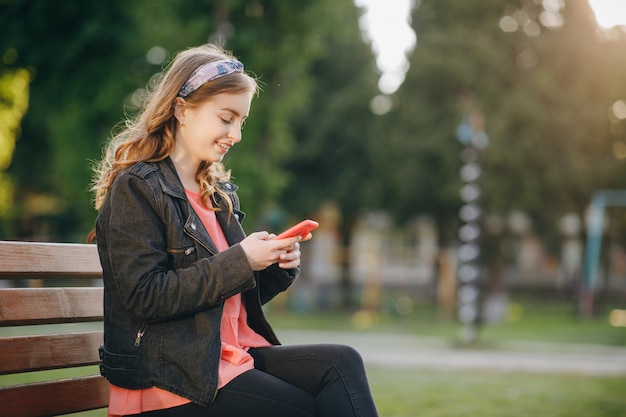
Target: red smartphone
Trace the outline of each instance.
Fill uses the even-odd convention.
[[[301,222],[277,235],[275,239],[282,239],[291,237],[300,236],[304,239],[308,233],[315,229],[319,226],[318,222],[308,219]]]

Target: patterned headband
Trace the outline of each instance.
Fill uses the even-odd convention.
[[[206,82],[219,78],[223,76],[237,72],[243,73],[244,65],[239,60],[234,59],[232,60],[222,60],[211,62],[202,66],[197,69],[183,86],[179,92],[179,97],[185,97],[195,91]]]

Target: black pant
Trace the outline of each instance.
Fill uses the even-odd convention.
[[[361,356],[353,348],[342,345],[321,344],[317,345],[278,346],[251,349],[250,353],[255,359],[255,369],[249,371],[236,378],[220,390],[214,402],[205,408],[192,403],[177,407],[144,413],[142,415],[157,417],[248,417],[325,417],[374,417],[378,415],[370,392]]]

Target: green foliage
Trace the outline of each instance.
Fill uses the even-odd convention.
[[[241,194],[251,227],[264,209],[274,201],[290,179],[282,163],[291,154],[295,143],[292,122],[294,115],[306,112],[315,75],[312,71],[313,61],[324,55],[332,26],[341,22],[335,3],[329,0],[292,3],[277,1],[241,1],[227,2],[203,1],[163,2],[141,1],[129,3],[116,0],[104,4],[40,2],[13,0],[0,5],[0,24],[5,34],[0,41],[0,52],[15,51],[17,59],[2,68],[30,68],[34,75],[30,97],[31,106],[25,117],[10,172],[17,181],[17,224],[25,226],[2,238],[18,238],[46,232],[45,238],[59,240],[82,240],[91,227],[96,214],[91,207],[89,188],[91,162],[99,158],[102,146],[110,136],[111,129],[127,114],[132,115],[141,103],[142,90],[177,51],[209,41],[222,42],[245,61],[247,69],[258,75],[265,89],[253,105],[253,115],[244,133],[246,142],[232,152],[233,160],[227,162],[241,186]],[[164,57],[159,62],[147,58],[155,46]],[[341,9],[354,11],[351,1],[344,0]],[[349,27],[353,33],[359,33],[355,24]]]
[[[90,208],[90,198],[86,190],[90,181],[89,160],[99,157],[99,148],[113,124],[119,117],[120,99],[128,85],[121,80],[125,58],[123,45],[125,37],[132,37],[132,27],[123,14],[125,5],[118,1],[107,2],[107,8],[95,3],[11,1],[2,5],[0,22],[5,34],[0,41],[0,51],[15,50],[18,56],[9,67],[28,68],[34,74],[30,91],[30,106],[22,125],[22,133],[17,143],[13,163],[8,171],[17,179],[16,190],[19,217],[17,223],[25,227],[16,234],[29,236],[45,232],[37,229],[33,219],[51,215],[55,219],[49,223],[55,228],[49,231],[62,239],[71,239],[72,233],[82,233],[83,239],[93,220],[93,212]],[[50,214],[50,208],[28,203],[33,200],[40,200],[43,195],[60,201],[55,211]]]
[[[477,0],[462,2],[424,0],[414,13],[413,24],[418,40],[406,81],[395,97],[395,110],[380,118],[379,136],[386,139],[372,143],[372,155],[376,155],[378,188],[393,195],[394,204],[386,206],[401,219],[416,213],[427,213],[438,219],[444,242],[454,238],[456,212],[459,205],[459,146],[453,132],[463,116],[459,97],[470,92],[485,117],[485,129],[491,141],[483,156],[483,206],[489,214],[506,214],[513,210],[527,211],[534,221],[534,230],[550,243],[558,239],[558,218],[568,212],[583,213],[593,190],[601,188],[622,188],[626,187],[623,162],[612,153],[614,142],[624,142],[624,128],[611,127],[606,111],[626,90],[623,51],[626,39],[623,35],[612,42],[599,42],[594,35],[595,29],[586,5],[568,2],[562,12],[565,25],[551,29],[541,26],[540,19],[543,8],[536,3],[520,1],[503,6],[499,1]],[[538,36],[529,36],[521,29],[512,33],[503,32],[499,27],[500,17],[521,12],[540,29]]]
[[[294,134],[292,123],[294,115],[308,107],[313,75],[311,69],[312,62],[324,52],[319,32],[324,33],[325,28],[317,25],[321,13],[328,8],[329,1],[285,2],[276,1],[241,5],[238,10],[230,10],[235,33],[228,45],[245,59],[247,68],[259,77],[263,87],[259,97],[253,102],[251,115],[244,131],[244,143],[232,150],[227,164],[233,171],[236,180],[240,185],[243,210],[252,215],[252,223],[247,223],[248,227],[255,227],[254,221],[272,204],[288,182],[288,175],[281,164],[294,152]]]
[[[8,218],[12,210],[14,186],[12,182],[5,172],[7,168],[11,163],[21,120],[28,107],[28,89],[31,76],[28,71],[24,69],[17,69],[13,71],[6,71],[0,74],[0,218]],[[12,50],[6,52],[4,61],[11,61]]]
[[[318,35],[324,46],[323,54],[313,62],[311,87],[307,97],[309,105],[294,118],[295,148],[284,166],[292,175],[289,185],[281,197],[281,201],[288,212],[294,217],[314,216],[325,202],[332,201],[338,204],[343,215],[342,225],[346,236],[358,213],[368,208],[367,202],[372,195],[369,144],[376,139],[370,127],[374,124],[373,116],[369,109],[369,102],[376,94],[376,82],[372,54],[368,45],[363,43],[358,27],[358,12],[350,2],[341,2],[328,7],[323,15],[326,30]]]
[[[421,213],[436,218],[443,243],[456,240],[461,145],[454,136],[463,113],[459,98],[470,93],[485,117],[485,128],[491,140],[483,156],[484,206],[488,213],[505,215],[514,209],[528,212],[542,238],[557,242],[556,220],[567,211],[582,213],[594,188],[625,188],[624,165],[614,154],[614,146],[626,147],[625,121],[607,119],[607,109],[623,96],[626,85],[624,35],[608,42],[597,41],[587,5],[567,1],[561,27],[547,28],[540,25],[542,6],[536,2],[518,1],[506,4],[495,0],[422,0],[412,15],[418,42],[403,87],[391,97],[395,107],[384,116],[372,116],[368,103],[377,94],[373,56],[358,30],[359,11],[350,0],[289,2],[267,0],[153,2],[145,0],[130,3],[113,0],[105,4],[12,0],[0,3],[0,23],[4,36],[0,39],[1,73],[25,68],[32,74],[28,107],[7,173],[15,180],[15,218],[6,223],[21,225],[12,233],[3,232],[3,238],[21,238],[44,232],[56,240],[82,240],[95,219],[88,191],[91,161],[98,159],[113,126],[140,106],[142,90],[179,50],[211,40],[221,40],[262,80],[263,92],[254,100],[243,143],[230,151],[227,163],[240,187],[244,210],[249,214],[246,227],[252,231],[263,222],[286,223],[285,217],[268,218],[277,207],[291,218],[312,216],[327,199],[337,202],[343,214],[344,236],[360,211],[381,210],[391,213],[400,224]],[[531,37],[521,29],[507,34],[499,28],[500,18],[521,12],[541,30]]]

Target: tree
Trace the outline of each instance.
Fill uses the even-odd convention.
[[[612,146],[617,138],[611,134],[607,111],[620,97],[616,92],[624,89],[624,60],[617,51],[623,50],[625,38],[612,42],[599,42],[594,34],[596,29],[586,2],[568,2],[562,11],[564,25],[551,28],[540,26],[542,9],[525,6],[524,10],[542,31],[538,36],[528,36],[522,30],[510,35],[515,41],[515,86],[498,108],[493,104],[491,131],[496,140],[487,160],[488,182],[491,209],[503,212],[516,208],[529,212],[535,224],[535,229],[554,251],[559,247],[558,219],[566,213],[573,212],[583,216],[593,191],[599,188],[621,188],[625,186],[622,162],[612,153]],[[522,8],[508,10],[513,15]]]
[[[464,2],[424,0],[415,12],[413,21],[418,40],[406,81],[396,95],[394,111],[380,118],[380,133],[386,132],[386,140],[373,142],[379,190],[387,190],[394,196],[393,204],[388,206],[401,220],[412,213],[427,213],[438,218],[445,241],[455,241],[454,218],[460,202],[458,198],[459,147],[453,133],[462,116],[459,98],[463,92],[470,91],[485,116],[486,129],[491,141],[484,155],[484,207],[492,214],[505,214],[515,209],[526,211],[532,216],[538,232],[549,241],[557,235],[558,218],[569,211],[583,212],[593,189],[608,187],[624,187],[623,164],[612,153],[614,141],[623,141],[623,129],[612,128],[622,136],[612,136],[606,114],[611,105],[621,98],[619,92],[624,90],[624,56],[618,52],[624,48],[624,36],[615,41],[602,43],[597,40],[590,12],[584,2],[568,2],[560,13],[563,25],[547,25],[543,7],[529,0],[503,6],[498,1],[478,0]],[[515,23],[517,30],[504,32],[499,23],[504,17]],[[405,184],[412,184],[408,193]]]
[[[363,205],[392,213],[400,226],[418,215],[429,215],[437,222],[441,246],[457,246],[459,228],[461,147],[455,136],[456,127],[464,116],[461,97],[471,96],[484,116],[484,127],[491,141],[482,156],[483,175],[481,179],[483,219],[504,218],[518,210],[527,213],[532,221],[532,230],[554,255],[558,256],[562,238],[558,222],[567,213],[576,212],[582,219],[593,190],[604,188],[624,188],[626,184],[623,160],[626,156],[624,118],[620,106],[624,107],[625,76],[624,33],[617,30],[610,41],[598,37],[586,2],[566,2],[563,10],[544,9],[552,4],[522,0],[504,5],[496,0],[473,0],[462,2],[447,0],[424,0],[414,12],[413,25],[418,40],[404,84],[393,97],[394,109],[376,120],[371,129],[366,159],[371,169],[368,184],[369,196]],[[507,242],[506,229],[483,227],[482,262],[488,268],[486,289],[502,289],[501,266],[513,255]]]
[[[126,56],[123,46],[125,39],[134,37],[132,27],[124,13],[126,5],[119,1],[108,2],[106,8],[100,5],[66,2],[42,2],[12,1],[2,4],[0,24],[5,34],[0,41],[0,51],[15,51],[16,59],[4,64],[4,68],[28,68],[32,76],[28,111],[22,123],[21,135],[16,146],[13,162],[9,169],[16,188],[16,218],[6,223],[14,225],[14,230],[6,232],[12,237],[25,235],[34,238],[45,230],[35,230],[42,226],[34,220],[52,216],[56,219],[45,223],[55,228],[49,231],[63,239],[71,239],[72,233],[87,230],[86,222],[94,217],[86,191],[90,178],[88,160],[97,158],[99,145],[108,132],[119,111],[119,99],[128,84],[119,78]]]
[[[461,164],[460,153],[461,147],[455,137],[455,131],[461,120],[460,96],[469,91],[474,95],[478,104],[490,120],[489,105],[510,82],[510,65],[505,61],[507,44],[496,29],[500,10],[499,1],[484,1],[468,2],[438,1],[425,1],[414,11],[413,26],[417,36],[417,46],[410,60],[410,67],[405,81],[395,96],[393,110],[378,119],[377,135],[382,140],[372,141],[371,158],[375,172],[377,195],[390,196],[379,200],[378,206],[393,212],[400,225],[418,215],[430,215],[437,221],[443,246],[448,245],[455,240],[458,227],[457,214],[461,203],[458,194],[461,184],[458,175]]]
[[[248,227],[252,227],[265,208],[272,205],[290,179],[282,163],[288,158],[295,143],[292,121],[296,114],[305,112],[310,103],[313,62],[327,52],[325,42],[333,42],[332,38],[325,35],[331,24],[341,24],[337,19],[327,19],[337,7],[331,0],[292,3],[279,1],[212,1],[154,2],[146,0],[129,3],[116,0],[102,4],[35,2],[12,0],[0,5],[0,22],[4,35],[0,41],[0,52],[15,51],[17,58],[0,69],[30,68],[33,77],[30,93],[30,106],[22,124],[22,130],[9,170],[17,190],[15,217],[5,222],[4,238],[49,238],[57,240],[81,240],[91,228],[96,214],[91,205],[88,189],[91,177],[91,161],[98,159],[103,145],[111,135],[111,128],[127,114],[132,114],[141,103],[144,88],[176,51],[211,40],[221,41],[245,61],[247,68],[259,75],[264,85],[264,93],[253,103],[253,115],[245,130],[246,145],[233,149],[233,161],[226,161],[239,184],[248,217]],[[345,0],[341,7],[353,6],[349,0]]]
[[[14,189],[10,179],[4,171],[11,163],[21,120],[28,107],[28,90],[30,79],[30,73],[24,69],[16,69],[18,70],[0,72],[0,218],[9,218],[12,213],[13,195]],[[13,60],[14,52],[10,50],[5,53],[4,61]]]
[[[300,216],[307,216],[316,212],[325,201],[333,201],[338,204],[345,220],[343,233],[347,236],[352,222],[367,206],[368,196],[372,193],[370,180],[372,175],[369,158],[370,143],[376,139],[372,130],[374,117],[369,108],[369,102],[377,94],[373,55],[366,44],[362,41],[357,22],[358,12],[350,2],[344,2],[329,9],[325,19],[327,30],[319,34],[321,42],[325,45],[324,54],[315,60],[307,108],[299,113],[294,121],[296,147],[284,167],[294,176],[283,194],[282,202],[290,212]]]

